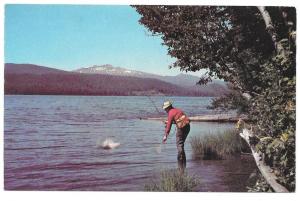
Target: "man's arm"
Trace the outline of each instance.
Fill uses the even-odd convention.
[[[165,131],[165,134],[163,138],[163,143],[165,143],[169,134],[169,133],[171,129],[173,118],[174,118],[171,112],[171,110],[168,114],[168,118]]]

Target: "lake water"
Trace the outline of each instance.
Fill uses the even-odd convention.
[[[152,178],[157,178],[162,170],[177,168],[177,154],[174,129],[173,127],[166,145],[160,145],[164,132],[164,124],[158,121],[141,120],[141,118],[149,117],[166,116],[160,108],[166,97],[150,97],[156,106],[160,109],[160,113],[157,112],[148,97],[84,96],[39,96],[5,95],[4,101],[4,181],[6,190],[86,190],[109,191],[143,191],[145,184],[149,183]],[[245,182],[254,168],[253,162],[247,159],[215,161],[193,161],[189,140],[190,137],[209,133],[213,134],[220,131],[234,126],[228,123],[191,123],[191,131],[186,141],[187,169],[188,174],[200,177],[201,183],[198,187],[198,191],[246,191]],[[181,108],[190,116],[202,114],[208,114],[213,112],[205,108],[210,104],[211,98],[197,97],[167,97],[174,101],[174,106]],[[109,138],[122,144],[117,148],[112,150],[106,150],[99,148],[98,144]]]

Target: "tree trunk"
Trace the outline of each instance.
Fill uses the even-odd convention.
[[[269,13],[264,6],[259,6],[257,7],[260,12],[260,13],[262,16],[266,26],[266,29],[270,35],[272,39],[272,40],[274,43],[275,48],[277,49],[277,35],[275,31],[275,29],[273,25],[272,20]]]
[[[274,174],[272,169],[264,163],[259,153],[255,151],[255,149],[254,145],[251,145],[249,139],[249,138],[254,136],[252,132],[251,131],[247,129],[243,129],[243,131],[240,135],[248,144],[250,146],[252,153],[253,156],[257,166],[260,171],[262,175],[270,186],[272,187],[275,192],[277,192],[284,193],[289,192],[286,188],[277,182],[277,176]]]
[[[260,13],[262,16],[266,26],[266,29],[271,37],[275,48],[277,53],[283,55],[286,59],[287,57],[287,53],[286,51],[280,42],[278,42],[278,36],[273,25],[272,20],[269,13],[264,6],[259,6],[257,7],[260,12]]]

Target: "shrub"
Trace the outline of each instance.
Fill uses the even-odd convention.
[[[231,130],[226,130],[222,133],[214,134],[207,134],[203,136],[192,137],[191,139],[191,143],[193,154],[193,158],[196,159],[202,159],[206,160],[215,159],[224,159],[234,155],[237,155],[249,149],[247,145],[241,138],[236,130],[230,129]]]
[[[195,191],[195,187],[199,184],[199,180],[193,177],[188,176],[185,172],[185,174],[180,174],[178,170],[165,170],[161,172],[161,174],[160,181],[157,183],[152,181],[152,183],[150,184],[145,185],[145,190],[148,191],[169,192],[190,192]]]

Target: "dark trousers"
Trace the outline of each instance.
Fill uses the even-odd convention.
[[[190,124],[188,124],[184,127],[180,129],[178,127],[177,129],[176,138],[176,142],[178,153],[177,158],[179,171],[182,173],[183,173],[185,168],[186,168],[186,157],[184,149],[184,143],[189,133],[190,129]]]

